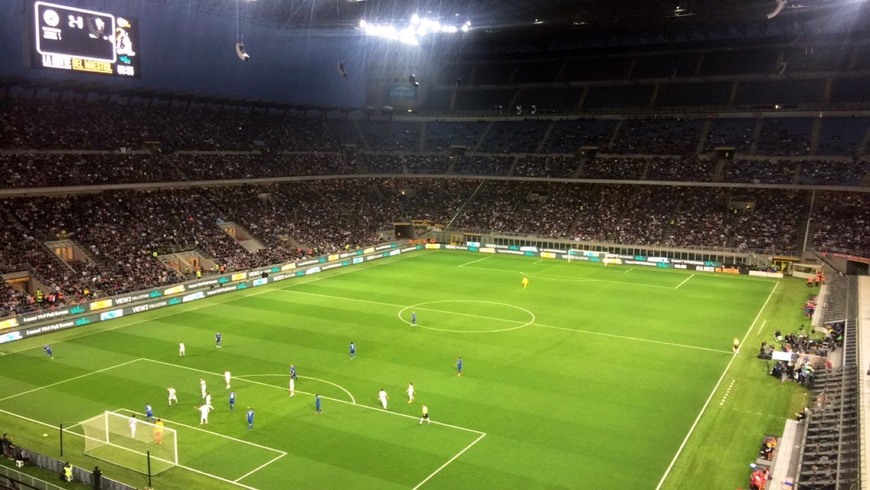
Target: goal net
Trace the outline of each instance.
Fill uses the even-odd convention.
[[[150,451],[151,474],[157,474],[178,465],[177,434],[174,429],[158,426],[143,419],[141,415],[136,416],[135,423],[131,422],[131,415],[107,411],[101,414],[81,422],[84,434],[85,444],[84,454],[142,473],[148,473],[148,452]]]

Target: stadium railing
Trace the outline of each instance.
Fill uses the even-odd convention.
[[[39,490],[61,490],[65,488],[7,466],[0,464],[0,485],[4,488],[15,488]],[[59,475],[64,465],[61,461],[45,456],[33,453],[29,453],[31,464]],[[108,490],[137,490],[135,487],[102,476],[101,481],[101,489]],[[93,486],[93,473],[74,466],[73,470],[74,480]]]

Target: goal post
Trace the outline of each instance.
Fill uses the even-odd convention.
[[[148,454],[150,450],[151,474],[157,474],[178,465],[177,431],[173,429],[160,426],[142,419],[140,415],[134,419],[128,414],[106,411],[101,414],[80,422],[84,435],[84,454],[120,466],[125,467],[144,474],[148,473]]]

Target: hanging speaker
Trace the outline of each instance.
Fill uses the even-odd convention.
[[[246,52],[244,44],[241,42],[237,42],[235,45],[235,50],[237,55],[240,60],[246,62],[250,60],[250,55]]]

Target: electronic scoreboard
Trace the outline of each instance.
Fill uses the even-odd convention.
[[[124,77],[139,77],[139,63],[138,22],[134,19],[118,16],[108,13],[61,5],[40,1],[33,3],[32,18],[34,27],[31,63],[34,67],[66,70]]]

